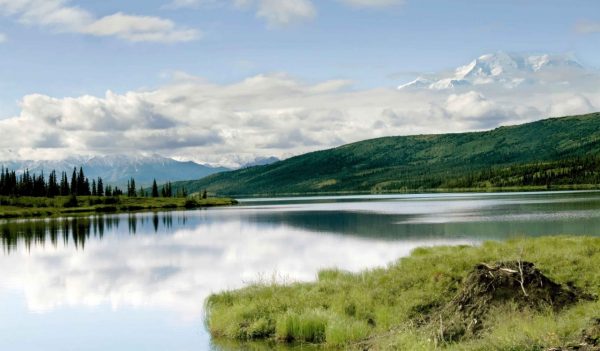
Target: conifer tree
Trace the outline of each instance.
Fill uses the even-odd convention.
[[[137,195],[136,185],[134,177],[133,179],[132,177],[130,182],[131,184],[131,194],[128,196],[132,197],[136,197]]]
[[[159,197],[159,193],[157,184],[155,179],[153,180],[151,196],[154,198],[155,198]]]
[[[76,182],[77,192],[78,195],[86,195],[85,182],[85,178],[84,173],[82,167],[80,167]]]
[[[73,172],[71,177],[70,186],[70,191],[71,195],[77,195],[78,186],[77,179],[77,172],[75,167],[73,170]]]
[[[68,181],[66,172],[63,171],[61,177],[60,190],[60,194],[61,196],[65,196],[69,195],[70,192],[69,183]]]
[[[97,195],[100,196],[104,196],[104,192],[105,192],[102,178],[99,177],[97,181]]]
[[[49,176],[47,190],[47,195],[48,197],[52,197],[60,195],[60,188],[58,184],[57,178],[56,171],[52,170]]]
[[[46,183],[45,180],[44,175],[42,170],[42,174],[38,176],[34,173],[31,178],[31,191],[30,196],[38,197],[42,197],[47,195]]]
[[[115,186],[113,190],[112,191],[112,196],[121,196],[123,195],[123,191],[117,187]]]
[[[87,196],[89,196],[91,193],[89,180],[87,178],[83,178],[85,179],[83,185],[83,194]]]
[[[4,166],[2,164],[1,168],[0,177],[0,195],[5,195],[6,185],[5,174],[4,170]]]

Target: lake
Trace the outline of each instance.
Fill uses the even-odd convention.
[[[320,269],[334,267],[355,271],[382,266],[410,253],[415,247],[431,245],[477,244],[485,240],[503,240],[513,237],[567,234],[584,235],[600,235],[600,192],[547,192],[541,193],[437,194],[287,198],[242,200],[240,206],[189,211],[126,214],[43,220],[13,220],[0,222],[1,253],[0,263],[0,350],[112,350],[222,350],[213,344],[203,325],[203,301],[211,293],[241,287],[256,280],[298,281],[313,280]]]

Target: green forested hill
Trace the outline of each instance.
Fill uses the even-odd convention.
[[[174,188],[184,187],[190,192],[206,189],[210,192],[225,195],[290,194],[340,192],[395,192],[411,190],[494,187],[543,186],[578,184],[597,184],[600,180],[600,113],[586,115],[547,119],[522,125],[502,127],[490,131],[452,134],[387,137],[363,141],[331,149],[305,154],[272,164],[216,174],[199,180],[174,183]]]

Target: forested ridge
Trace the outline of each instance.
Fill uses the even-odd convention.
[[[546,119],[521,125],[500,127],[490,131],[448,134],[387,137],[363,141],[334,148],[305,154],[272,164],[216,174],[199,180],[173,183],[174,189],[185,188],[192,192],[207,188],[209,192],[225,195],[247,195],[358,192],[395,192],[444,189],[480,189],[517,187],[546,188],[582,185],[593,187],[600,183],[600,112],[585,115]]]

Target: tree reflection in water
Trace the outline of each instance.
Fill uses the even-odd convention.
[[[127,222],[127,232],[131,235],[136,235],[140,226],[151,225],[156,234],[163,228],[166,232],[173,227],[173,214],[168,212],[163,213],[115,215],[104,215],[42,219],[37,219],[0,222],[0,241],[5,254],[9,254],[22,244],[29,251],[33,245],[45,246],[50,245],[57,247],[61,241],[64,246],[72,246],[79,251],[85,249],[86,241],[91,238],[102,239],[106,231],[118,230],[122,222]],[[180,214],[177,219],[178,224],[185,224],[187,220],[184,214]]]

